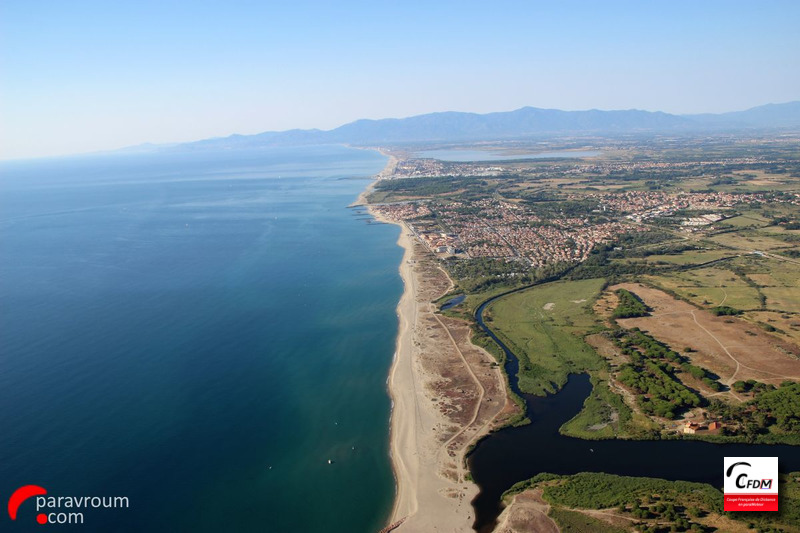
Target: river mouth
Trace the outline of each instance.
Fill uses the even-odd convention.
[[[480,533],[492,532],[502,509],[501,496],[517,482],[529,479],[542,472],[565,475],[581,472],[599,472],[627,476],[646,477],[707,483],[721,489],[723,482],[723,459],[727,456],[779,456],[779,468],[781,472],[800,471],[800,447],[785,445],[717,444],[693,440],[670,440],[640,441],[615,439],[591,441],[564,436],[559,433],[559,428],[579,413],[592,388],[588,374],[573,374],[558,393],[542,397],[520,393],[517,381],[518,364],[515,355],[483,324],[482,313],[491,300],[481,305],[476,314],[479,324],[505,351],[507,358],[506,366],[510,388],[524,399],[531,424],[514,428],[507,428],[491,434],[481,441],[468,458],[469,469],[480,491],[471,503],[475,512],[474,529]]]

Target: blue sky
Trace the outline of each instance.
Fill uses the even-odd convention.
[[[202,1],[180,2],[138,0],[123,2],[0,0],[0,158],[34,157],[114,148],[146,142],[177,142],[240,133],[313,127],[328,129],[359,118],[399,117],[444,110],[483,112],[509,110],[527,105],[563,109],[644,109],[683,113],[727,111],[800,99],[800,2],[673,1],[413,2]]]

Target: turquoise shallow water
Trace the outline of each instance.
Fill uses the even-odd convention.
[[[403,252],[396,245],[398,227],[373,224],[347,206],[368,183],[362,179],[382,169],[386,159],[373,152],[327,146],[297,149],[122,155],[4,163],[0,167],[0,445],[0,493],[4,497],[23,484],[40,484],[52,495],[128,496],[129,510],[87,510],[80,531],[373,531],[379,529],[390,511],[394,486],[388,454],[389,401],[385,384],[397,330],[396,305],[403,288],[397,270]],[[32,503],[24,503],[14,531],[39,530]]]

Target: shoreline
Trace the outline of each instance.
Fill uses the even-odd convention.
[[[433,302],[454,286],[447,274],[402,221],[393,220],[365,201],[378,179],[394,168],[397,159],[391,157],[386,167],[359,196],[354,205],[363,205],[377,221],[396,225],[401,229],[396,243],[404,250],[399,270],[404,288],[397,306],[398,328],[395,350],[386,383],[391,402],[389,450],[395,481],[395,498],[385,531],[442,531],[471,532],[475,514],[470,503],[478,492],[477,486],[469,480],[464,458],[469,446],[502,422],[503,415],[510,415],[515,407],[506,394],[505,378],[499,368],[491,365],[496,360],[484,350],[470,343],[471,329],[465,321],[439,315]]]
[[[348,207],[369,206],[367,199],[367,197],[372,191],[377,181],[383,178],[387,178],[393,174],[399,161],[397,157],[389,153],[385,149],[379,148],[361,148],[363,149],[374,150],[387,157],[389,157],[387,163],[381,171],[371,177],[371,180],[367,186]],[[374,217],[376,214],[372,213]]]
[[[409,490],[413,480],[418,472],[419,464],[410,457],[405,459],[399,451],[403,443],[411,448],[415,447],[413,429],[402,423],[401,418],[412,409],[413,405],[407,405],[409,398],[398,393],[397,381],[401,375],[406,381],[413,382],[410,348],[413,343],[410,317],[416,319],[417,309],[416,297],[417,293],[416,283],[410,265],[414,257],[413,242],[406,224],[390,220],[377,212],[366,199],[380,179],[390,176],[398,162],[397,158],[378,148],[377,151],[389,158],[385,166],[370,182],[349,207],[364,206],[370,215],[378,222],[399,226],[400,232],[396,244],[404,250],[398,270],[403,284],[403,292],[396,308],[398,327],[394,352],[386,383],[391,405],[389,424],[389,452],[395,484],[394,500],[385,531],[394,530],[417,510],[416,494]]]
[[[413,398],[401,393],[397,382],[414,383],[411,348],[413,344],[412,333],[412,324],[415,320],[418,310],[416,299],[417,292],[416,281],[410,266],[414,256],[412,237],[408,237],[408,228],[403,224],[396,224],[401,228],[397,243],[404,251],[399,270],[404,289],[397,307],[398,329],[395,351],[387,380],[387,387],[391,402],[390,429],[390,456],[395,479],[395,498],[389,522],[395,523],[415,513],[418,508],[415,494],[411,488],[419,473],[419,462],[412,457],[400,452],[401,448],[412,449],[416,447],[415,428],[408,423],[406,414],[414,412]],[[392,223],[371,210],[377,221]]]

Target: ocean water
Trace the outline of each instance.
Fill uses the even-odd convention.
[[[395,245],[398,227],[368,223],[368,216],[346,207],[368,183],[363,178],[381,170],[386,160],[375,152],[328,146],[296,149],[116,155],[0,163],[0,500],[25,484],[41,485],[52,496],[128,496],[129,509],[85,509],[83,525],[65,529],[80,531],[229,532],[378,531],[390,512],[395,487],[388,455],[389,402],[385,384],[397,331],[396,305],[403,288],[397,271],[403,251]],[[2,530],[40,531],[33,499],[23,504],[13,525],[4,512]]]

